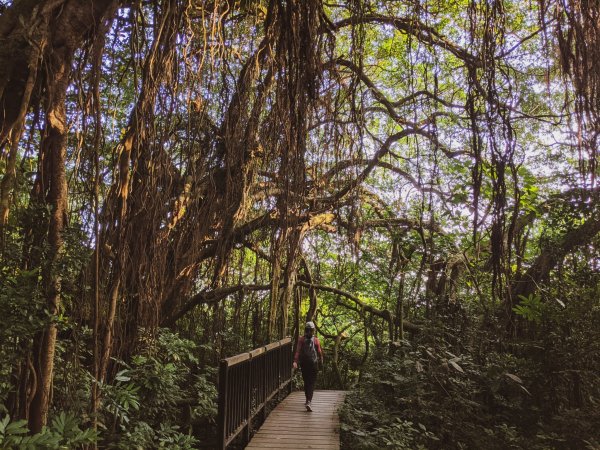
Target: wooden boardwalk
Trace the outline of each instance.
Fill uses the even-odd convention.
[[[299,449],[339,450],[340,446],[339,435],[339,420],[337,410],[344,399],[346,392],[342,391],[322,390],[324,391],[315,391],[312,403],[313,412],[307,412],[304,405],[304,391],[293,392],[270,413],[265,422],[248,444],[247,449],[266,449],[271,450],[280,449],[284,450]]]

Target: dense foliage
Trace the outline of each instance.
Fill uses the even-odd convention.
[[[391,354],[381,349],[373,354],[342,409],[342,431],[343,449],[406,449],[425,448],[456,449],[485,448],[500,449],[519,448],[542,449],[594,449],[598,447],[600,381],[596,375],[599,350],[596,337],[592,343],[588,332],[583,332],[587,337],[582,340],[569,338],[553,328],[558,324],[548,316],[564,313],[556,309],[543,314],[545,336],[538,340],[514,343],[510,352],[493,342],[489,334],[481,331],[461,332],[438,325],[427,337],[416,337],[414,341],[400,343]],[[587,317],[579,317],[585,329],[590,325],[589,318],[598,321],[598,306],[586,310]],[[580,360],[574,355],[582,353],[597,361],[591,364],[589,360]],[[581,336],[581,326],[574,326],[572,332]],[[481,340],[487,341],[487,345],[480,345]]]
[[[216,368],[220,359],[290,335],[296,340],[305,320],[314,320],[327,354],[320,387],[352,390],[343,409],[342,437],[346,448],[599,448],[600,439],[600,197],[597,147],[600,134],[600,5],[596,2],[573,0],[416,0],[324,2],[320,0],[0,0],[0,448],[206,448],[215,444]]]

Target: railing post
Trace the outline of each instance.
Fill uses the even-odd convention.
[[[284,364],[283,362],[284,373],[287,380],[286,391],[286,397],[289,393],[289,387],[291,384],[291,374],[292,376],[291,367],[292,363],[290,353],[292,345],[288,342],[285,346],[285,350],[284,348],[283,353]]]
[[[288,395],[292,393],[293,386],[293,382],[292,381],[294,372],[293,371],[292,367],[295,350],[293,341],[290,341],[289,345],[288,343],[289,348],[288,352],[289,376],[288,391]]]
[[[252,377],[253,369],[252,371],[253,361],[253,356],[250,352],[250,358],[247,362],[247,373],[245,379],[246,379],[247,387],[246,393],[247,403],[246,417],[247,421],[245,429],[244,439],[246,444],[248,444],[250,440],[252,419],[252,407],[251,403],[252,381],[253,383]]]
[[[219,384],[218,407],[218,421],[217,440],[218,450],[225,450],[226,446],[227,422],[227,401],[228,391],[227,387],[228,371],[228,362],[225,360],[221,360],[219,370]]]
[[[263,392],[263,396],[262,401],[265,403],[261,411],[261,424],[266,420],[267,413],[266,409],[267,411],[266,399],[268,395],[267,390],[267,362],[268,364],[266,348],[267,347],[263,347],[265,350],[264,356],[261,361],[261,368],[259,378],[261,384],[261,388]]]
[[[277,368],[278,366],[277,375],[277,385],[278,395],[277,393],[278,400],[281,400],[281,389],[283,376],[282,369],[282,355],[283,357],[282,349],[283,347],[280,340],[277,350],[278,355],[277,356]]]
[[[282,355],[283,357],[282,350],[282,346],[280,342],[280,346],[278,348],[278,390],[281,391],[282,379],[283,379],[282,366]],[[281,398],[279,392],[277,397]]]

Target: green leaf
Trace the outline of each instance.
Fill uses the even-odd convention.
[[[26,434],[28,431],[27,425],[27,421],[25,420],[17,420],[19,421],[12,422],[8,424],[5,429],[6,434],[14,435],[19,434]]]

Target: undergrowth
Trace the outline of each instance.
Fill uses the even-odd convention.
[[[355,450],[382,449],[600,449],[600,384],[593,374],[580,371],[582,362],[572,360],[574,352],[548,339],[552,334],[544,333],[544,340],[528,342],[526,349],[516,344],[509,350],[493,350],[493,345],[482,345],[488,336],[482,335],[470,340],[474,345],[462,346],[457,352],[457,338],[447,329],[437,337],[433,334],[409,342],[404,340],[391,348],[380,348],[370,357],[362,379],[348,395],[341,411],[342,448]],[[568,382],[573,372],[580,378],[579,405],[573,402],[573,386]],[[549,370],[549,354],[553,365],[557,370]]]

